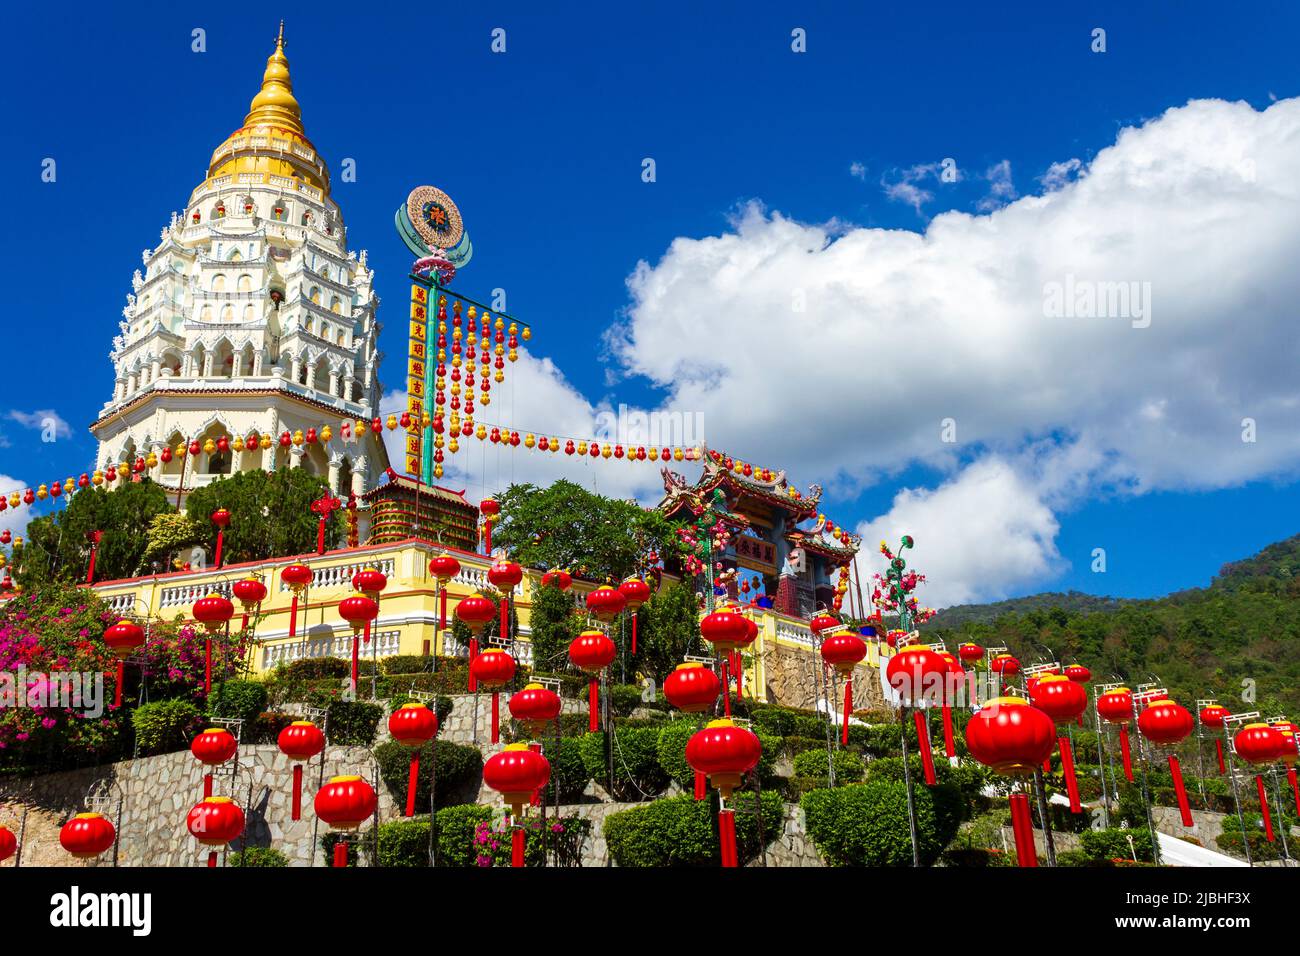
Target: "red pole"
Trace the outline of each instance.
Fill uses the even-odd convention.
[[[1226,768],[1224,760],[1222,740],[1217,737],[1215,741],[1216,747],[1216,752],[1220,776],[1226,774]]]
[[[116,681],[114,697],[114,709],[120,709],[122,702],[122,687],[124,679],[124,660],[119,658],[116,671]]]
[[[410,817],[414,815],[418,782],[419,760],[419,749],[412,751],[408,780],[408,790],[404,816]]]
[[[1130,784],[1134,782],[1131,760],[1131,752],[1127,726],[1126,724],[1120,726],[1120,740],[1123,769],[1126,777]]]
[[[1010,795],[1010,806],[1018,865],[1022,867],[1037,867],[1037,858],[1028,798],[1026,794],[1018,792]]]
[[[334,849],[333,866],[336,868],[346,868],[348,864],[348,844],[344,841],[340,840],[335,845]]]
[[[845,680],[844,709],[842,724],[842,731],[841,744],[847,747],[849,736],[849,720],[853,705],[852,686],[852,677],[850,676]]]
[[[1058,738],[1058,746],[1061,756],[1063,773],[1065,778],[1071,813],[1077,814],[1082,813],[1082,809],[1079,790],[1075,770],[1071,742],[1067,735],[1063,735]],[[1172,766],[1177,767],[1176,761],[1171,757]],[[1175,781],[1180,781],[1180,777],[1176,776]]]
[[[599,679],[594,679],[589,682],[589,732],[596,732],[599,728],[598,702],[599,692]]]
[[[525,866],[525,856],[526,834],[523,828],[516,825],[512,832],[512,843],[511,866],[517,868],[521,868]]]
[[[1168,760],[1181,816],[1182,826],[1189,828],[1194,825],[1189,804],[1179,761],[1176,755],[1170,753]]]
[[[1257,774],[1256,780],[1258,797],[1260,802],[1260,806],[1265,828],[1266,839],[1270,842],[1275,842],[1275,837],[1262,774]]]
[[[292,808],[291,819],[295,821],[300,820],[301,816],[301,801],[303,770],[301,762],[295,762],[293,769],[292,802]]]
[[[918,744],[922,759],[925,783],[930,786],[936,785],[937,781],[932,750],[928,735],[928,726],[926,716],[923,710],[916,707],[913,711],[913,715],[918,737]]]

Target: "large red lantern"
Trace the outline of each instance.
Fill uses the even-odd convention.
[[[916,729],[926,785],[934,786],[937,782],[928,730],[928,721],[923,708],[928,705],[941,704],[946,696],[945,688],[949,680],[949,667],[945,660],[925,645],[915,644],[904,647],[891,657],[886,668],[886,678],[905,706],[913,707],[913,718]]]
[[[231,514],[226,508],[219,508],[211,514],[210,518],[212,522],[218,529],[214,559],[215,569],[221,569],[223,560],[223,551],[224,529],[230,524]]]
[[[844,681],[844,702],[841,739],[842,745],[847,745],[848,741],[850,715],[853,709],[853,697],[852,686],[854,669],[867,655],[867,644],[858,636],[846,631],[832,632],[822,642],[820,653],[825,664],[833,668]]]
[[[1139,732],[1156,746],[1173,747],[1190,735],[1194,726],[1194,719],[1189,711],[1171,700],[1161,699],[1152,701],[1138,716],[1137,723]],[[1177,754],[1169,752],[1168,761],[1179,807],[1183,827],[1190,827],[1194,825]]]
[[[841,622],[835,617],[825,613],[821,613],[813,617],[809,623],[809,627],[814,635],[820,635],[823,631],[832,629],[841,626]]]
[[[334,829],[343,831],[345,835],[355,831],[374,813],[377,806],[377,797],[372,787],[359,776],[338,776],[333,778],[315,795],[314,806],[317,816]],[[334,846],[334,867],[347,867],[348,843],[340,839]]]
[[[1235,753],[1250,764],[1261,767],[1279,761],[1287,752],[1288,746],[1282,734],[1274,727],[1262,722],[1256,722],[1245,725],[1237,731],[1233,741]],[[1266,839],[1272,843],[1275,839],[1263,776],[1261,772],[1256,774],[1257,793],[1264,822]]]
[[[1071,742],[1067,728],[1068,724],[1076,722],[1087,708],[1088,696],[1082,684],[1071,679],[1068,675],[1047,674],[1040,677],[1030,692],[1033,705],[1051,717],[1058,728],[1058,748],[1061,754],[1062,768],[1072,813],[1083,813],[1075,770]]]
[[[301,800],[303,763],[312,759],[323,751],[326,743],[323,732],[311,721],[294,721],[278,734],[277,743],[280,750],[293,764],[292,807],[292,820],[299,820],[301,815]]]
[[[17,840],[14,834],[6,827],[0,825],[0,863],[14,856],[17,850]]]
[[[596,732],[599,728],[599,675],[617,657],[617,649],[614,643],[603,633],[597,630],[589,630],[581,633],[570,644],[568,655],[572,664],[591,676],[588,691],[589,715],[589,731]]]
[[[587,607],[590,613],[599,620],[606,623],[613,621],[623,610],[626,604],[626,598],[622,592],[608,585],[603,585],[588,593],[586,600]]]
[[[1118,687],[1097,696],[1096,705],[1097,713],[1105,723],[1118,725],[1123,771],[1129,783],[1134,783],[1131,758],[1131,747],[1128,732],[1128,726],[1133,719],[1134,700],[1131,690],[1126,687]]]
[[[735,831],[734,810],[726,806],[734,791],[741,786],[743,775],[756,767],[761,756],[761,742],[751,731],[737,726],[729,719],[713,720],[689,739],[685,752],[685,759],[697,774],[705,775],[712,786],[721,792],[722,802],[718,819],[722,867],[738,867],[738,856]]]
[[[543,733],[547,725],[558,718],[561,710],[561,700],[557,694],[539,683],[529,683],[509,699],[508,706],[513,718],[521,723],[532,737],[538,737]]]
[[[358,680],[360,634],[364,630],[368,633],[371,624],[377,617],[379,608],[377,603],[373,598],[361,593],[355,593],[339,602],[339,614],[352,628],[353,632],[351,662],[351,690],[355,696]]]
[[[187,829],[202,845],[211,848],[207,860],[207,866],[214,869],[217,865],[218,849],[226,847],[243,833],[245,822],[245,814],[229,797],[206,797],[203,801],[193,807],[186,816]]]
[[[1221,731],[1224,726],[1224,719],[1231,712],[1225,707],[1216,703],[1210,703],[1200,711],[1199,718],[1202,725],[1216,731]],[[1223,748],[1222,733],[1215,733],[1216,756],[1220,775],[1226,774],[1226,769]]]
[[[1002,775],[1017,777],[1031,776],[1035,770],[1052,752],[1055,737],[1053,722],[1049,716],[1018,697],[1000,697],[986,703],[973,715],[967,725],[965,735],[968,749],[972,757]],[[1032,867],[1038,865],[1027,793],[1018,790],[1010,795],[1010,806],[1019,866]]]
[[[290,639],[296,636],[296,626],[300,597],[312,582],[313,573],[307,565],[295,563],[287,566],[281,570],[281,581],[291,590],[292,596],[290,614],[289,635]]]
[[[514,589],[522,582],[523,570],[518,563],[502,557],[490,566],[487,574],[489,582],[497,589],[500,595],[500,623],[499,636],[504,639],[509,637],[509,606]]]
[[[211,695],[212,637],[223,628],[228,628],[229,622],[234,612],[233,604],[226,598],[218,594],[210,594],[195,602],[192,608],[193,617],[204,626],[207,635],[205,641],[205,695]]]
[[[951,759],[956,756],[952,711],[952,699],[957,689],[964,682],[965,672],[957,658],[947,650],[936,652],[946,663],[948,670],[948,678],[945,682],[945,689],[942,705],[942,714],[945,756]]]
[[[136,623],[124,619],[105,629],[103,636],[104,643],[117,659],[115,688],[114,693],[114,708],[120,708],[122,703],[122,689],[124,681],[124,666],[126,658],[144,645],[146,638],[144,630]]]
[[[1273,723],[1274,727],[1283,738],[1285,749],[1279,760],[1286,766],[1288,781],[1292,789],[1298,815],[1300,815],[1300,784],[1297,780],[1297,773],[1296,766],[1300,759],[1300,731],[1295,723],[1284,720]]]
[[[1080,664],[1075,663],[1067,666],[1064,671],[1064,676],[1077,683],[1088,683],[1091,679],[1091,672],[1089,668]]]
[[[639,608],[650,598],[651,592],[649,585],[643,580],[635,577],[630,577],[621,583],[618,589],[624,596],[626,603],[626,608],[630,613],[632,624],[631,652],[634,656],[637,652],[638,631],[637,626]]]
[[[1013,677],[1019,674],[1021,670],[1021,665],[1018,659],[1006,652],[995,656],[989,663],[989,670],[999,675],[999,686],[1009,677]]]
[[[679,665],[663,682],[664,695],[673,706],[687,713],[701,713],[711,708],[716,701],[721,689],[721,683],[715,672],[698,661],[691,661]]]
[[[386,587],[388,579],[382,572],[374,568],[364,568],[353,574],[352,585],[355,590],[366,595],[374,600],[378,600],[378,596]]]
[[[478,646],[479,637],[485,627],[496,615],[496,607],[491,600],[480,593],[476,592],[458,602],[454,615],[472,631],[468,650],[471,667],[468,679],[468,690],[474,693],[477,689],[477,683],[471,666],[478,653]]]
[[[460,562],[444,551],[430,560],[429,571],[435,578],[437,582],[436,589],[438,593],[439,615],[438,633],[441,634],[447,628],[447,584],[460,573]],[[426,656],[428,651],[426,642]]]
[[[572,584],[572,576],[567,570],[549,570],[542,575],[541,581],[543,586],[553,586],[564,592],[568,590]]]
[[[79,859],[93,859],[99,856],[112,846],[116,838],[116,832],[112,823],[102,814],[95,812],[79,813],[61,827],[59,838],[61,846],[73,856]]]
[[[516,672],[516,663],[511,655],[500,648],[491,647],[478,654],[470,663],[470,670],[477,684],[481,684],[492,693],[491,714],[491,743],[499,743],[499,723],[500,719],[499,696],[500,689],[512,680]]]
[[[980,645],[970,642],[960,644],[958,650],[958,655],[963,662],[968,663],[974,663],[983,659],[985,655],[985,649]]]
[[[480,511],[484,519],[485,554],[490,556],[492,552],[491,541],[491,530],[494,523],[499,520],[500,510],[500,504],[494,499],[488,498],[481,501],[480,506]]]
[[[725,715],[730,717],[730,671],[735,668],[736,651],[751,644],[755,634],[750,629],[750,621],[733,606],[725,606],[704,617],[700,623],[701,634],[714,648],[722,663],[722,683]]]
[[[241,625],[241,630],[247,630],[250,614],[266,597],[268,592],[264,583],[257,578],[251,576],[235,582],[232,586],[232,593],[240,601],[243,615]]]
[[[391,736],[399,744],[412,750],[408,776],[408,788],[405,814],[408,818],[414,815],[419,766],[419,750],[437,735],[439,722],[435,713],[422,703],[412,702],[395,709],[389,718],[388,727]]]
[[[226,762],[235,756],[238,746],[236,738],[225,728],[208,728],[194,738],[191,744],[191,753],[201,763],[208,767],[214,767]],[[204,798],[212,796],[212,774],[210,770],[204,777]]]
[[[534,794],[548,784],[551,770],[550,764],[542,754],[531,749],[526,743],[508,744],[502,751],[489,758],[483,769],[484,783],[501,794],[504,802],[510,807],[514,826],[512,832],[512,867],[523,867],[526,833],[516,822],[525,805],[531,802]]]

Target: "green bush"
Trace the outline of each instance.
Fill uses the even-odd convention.
[[[186,749],[201,721],[199,708],[188,700],[170,699],[143,704],[135,710],[132,716],[132,723],[141,753],[154,754]]]
[[[448,808],[438,812],[438,867],[484,866],[483,858],[490,857],[493,866],[510,866],[510,834],[491,829],[483,833],[481,825],[499,823],[491,809],[473,804]],[[590,821],[567,817],[547,820],[545,835],[539,819],[527,821],[525,860],[526,866],[540,866],[558,850],[560,865],[578,866],[582,845],[590,829]],[[429,822],[426,816],[382,824],[378,836],[378,865],[382,867],[425,867],[429,865]],[[367,859],[374,863],[374,848],[367,842],[365,849]]]
[[[268,701],[268,694],[266,686],[260,682],[248,680],[227,680],[216,687],[213,694],[208,700],[208,711],[210,716],[243,720],[246,724],[251,725],[258,715],[266,709]]]
[[[227,867],[262,867],[281,868],[290,866],[286,856],[280,851],[273,848],[249,847],[244,850],[231,853],[228,857],[226,863]]]
[[[801,715],[792,709],[772,706],[757,706],[751,709],[751,719],[755,728],[760,729],[773,736],[780,737],[796,736],[797,717]]]
[[[292,662],[282,668],[284,677],[291,680],[316,680],[330,678],[339,679],[350,676],[350,662],[341,658],[329,657],[303,658]]]
[[[477,792],[482,775],[483,761],[480,751],[475,747],[458,745],[447,741],[431,741],[419,749],[420,761],[417,780],[416,807],[422,810],[428,810],[435,758],[437,775],[437,806],[446,807],[473,799]],[[396,742],[390,741],[375,747],[374,753],[382,779],[400,806],[405,807],[407,796],[411,750]]]
[[[829,764],[828,751],[824,747],[805,750],[797,755],[793,761],[794,774],[801,777],[827,777]],[[835,776],[837,785],[860,782],[864,777],[865,769],[862,759],[852,751],[842,749],[836,751],[834,756]]]
[[[421,655],[396,655],[381,659],[380,664],[383,673],[389,675],[422,673],[433,669],[434,663],[433,658]]]
[[[620,800],[634,800],[659,794],[667,787],[669,777],[659,763],[657,749],[661,729],[656,726],[623,726],[614,727],[613,753],[614,797]],[[607,778],[607,763],[604,733],[589,733],[579,740],[580,752],[586,773],[604,786]]]
[[[293,715],[276,712],[262,712],[252,721],[251,728],[245,731],[247,741],[253,744],[273,744],[277,743],[280,732],[286,727],[297,719]]]
[[[814,790],[804,796],[801,803],[805,813],[808,833],[825,859],[834,866],[911,866],[912,852],[905,785],[891,780],[878,779],[866,783],[831,789]],[[956,833],[961,819],[961,798],[956,786],[941,784],[934,787],[915,786],[914,793],[920,861],[923,866],[932,865]]]
[[[1149,862],[1153,860],[1151,832],[1147,829],[1131,829],[1113,828],[1100,830],[1086,830],[1080,834],[1080,849],[1090,859],[1096,861],[1117,859],[1132,860],[1135,851],[1139,862]],[[1132,849],[1129,843],[1130,836],[1133,842]]]
[[[611,855],[619,867],[718,866],[720,860],[716,826],[715,800],[696,801],[688,794],[652,802],[642,806],[610,815],[605,821],[604,833]],[[739,862],[743,865],[757,856],[759,848],[758,831],[753,793],[733,794]],[[782,831],[783,806],[777,792],[763,792],[761,804],[762,827],[765,843],[777,838]]]
[[[384,716],[383,706],[369,702],[336,700],[329,705],[327,719],[328,741],[333,746],[356,746],[369,747],[373,745],[380,719]]]
[[[558,742],[553,738],[543,742],[545,755],[551,764],[551,783],[548,787],[548,801],[553,799],[554,788],[558,782],[561,803],[576,802],[581,798],[592,777],[586,768],[582,751],[582,737],[563,737]]]
[[[826,738],[811,738],[795,736],[782,737],[782,748],[785,754],[793,758],[805,751],[818,748],[826,750]]]
[[[368,829],[358,832],[344,833],[332,830],[324,834],[320,839],[320,846],[323,856],[323,865],[327,867],[333,867],[333,853],[336,844],[341,841],[347,841],[347,867],[355,867],[359,866],[359,845],[371,845],[373,838]]]
[[[439,810],[436,816],[437,865],[451,867],[467,867],[475,865],[476,855],[474,844],[475,829],[480,822],[492,820],[493,814],[492,808],[476,804],[464,804]]]

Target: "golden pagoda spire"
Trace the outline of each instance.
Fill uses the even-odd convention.
[[[283,49],[285,45],[282,19],[274,51],[268,59],[260,91],[253,99],[244,122],[245,127],[264,125],[279,127],[303,135],[305,131],[302,124],[300,107],[293,94],[288,61]]]

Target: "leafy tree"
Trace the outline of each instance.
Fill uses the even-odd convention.
[[[542,587],[534,592],[530,618],[531,640],[533,651],[534,669],[543,672],[563,669],[567,664],[567,647],[580,630],[580,622],[575,613],[576,607],[572,593],[560,591],[557,587]]]
[[[130,482],[109,492],[101,487],[76,491],[63,510],[32,520],[27,529],[28,540],[16,578],[25,586],[35,586],[52,580],[84,582],[90,554],[89,533],[97,530],[103,532],[96,559],[96,580],[133,577],[151,570],[145,558],[149,538],[141,531],[149,527],[155,517],[175,510],[161,486],[147,479],[139,482]]]
[[[147,530],[147,543],[144,556],[146,562],[151,564],[156,561],[166,562],[168,556],[189,548],[201,541],[202,531],[198,525],[188,513],[164,512],[154,516]]]
[[[697,598],[689,587],[680,583],[672,583],[655,593],[642,608],[639,627],[637,661],[641,670],[654,678],[661,684],[688,652],[700,652]]]
[[[309,506],[328,491],[328,482],[302,468],[282,468],[272,472],[251,470],[224,477],[192,492],[186,503],[187,512],[200,530],[199,541],[212,553],[215,549],[217,527],[210,522],[210,515],[221,507],[232,513],[224,535],[223,548],[225,564],[260,560],[273,557],[315,552],[319,517]],[[326,529],[326,547],[340,547],[346,531],[345,519],[340,508],[332,514]]]
[[[502,521],[493,533],[494,544],[502,545],[516,560],[531,567],[566,568],[577,575],[592,580],[617,582],[637,572],[651,550],[666,558],[679,553],[680,547],[672,524],[658,511],[644,509],[634,501],[614,500],[588,491],[573,482],[561,479],[544,490],[531,484],[513,484],[499,497]]]

